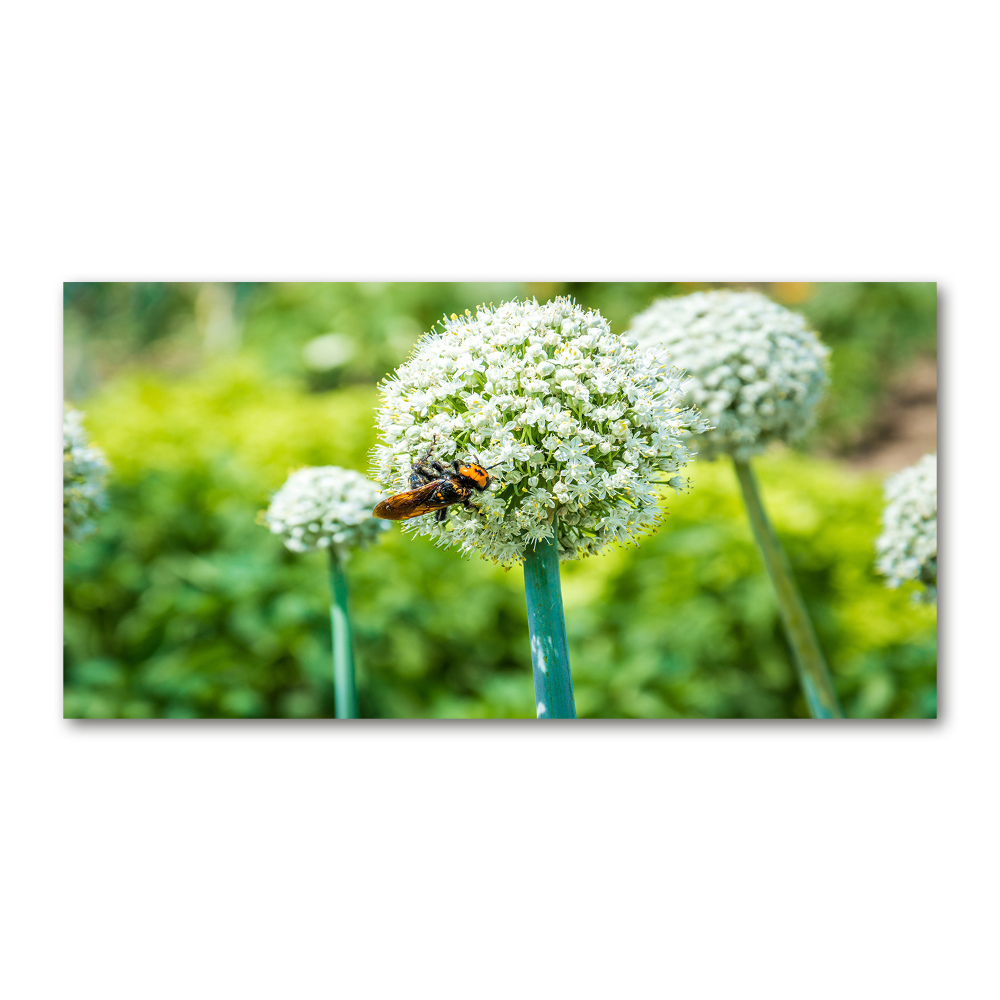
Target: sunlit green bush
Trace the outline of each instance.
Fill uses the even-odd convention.
[[[295,556],[254,521],[292,467],[331,464],[367,469],[374,388],[351,388],[310,395],[241,361],[176,381],[148,375],[120,376],[87,401],[89,428],[116,472],[109,482],[110,505],[93,537],[66,553],[66,715],[73,717],[333,717],[328,600],[322,554]],[[776,717],[806,714],[767,582],[746,522],[729,464],[698,463],[692,467],[693,492],[669,500],[666,525],[640,547],[564,567],[563,583],[579,714],[592,717]],[[534,717],[534,706],[523,593],[518,569],[507,573],[477,559],[468,561],[392,530],[378,547],[356,554],[350,566],[362,716]],[[882,500],[878,477],[849,475],[839,466],[782,452],[759,463],[767,502],[811,609],[849,716],[924,716],[935,715],[936,613],[883,586],[871,566]]]

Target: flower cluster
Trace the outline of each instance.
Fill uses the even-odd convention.
[[[742,461],[762,451],[774,440],[790,442],[804,435],[813,424],[815,408],[827,385],[826,360],[829,352],[800,316],[755,292],[712,291],[659,300],[632,320],[630,333],[643,346],[665,347],[672,353],[675,364],[692,376],[685,401],[699,408],[712,427],[699,441],[699,453],[709,459],[725,452]]]
[[[84,538],[94,530],[94,519],[98,511],[106,507],[105,480],[109,468],[101,450],[91,445],[82,424],[83,414],[76,410],[65,408],[64,416],[64,539],[74,541]]]
[[[923,597],[928,603],[936,601],[937,575],[937,503],[936,486],[937,472],[936,455],[927,454],[916,463],[888,479],[885,485],[886,504],[883,515],[883,530],[876,542],[877,569],[888,578],[887,585],[893,589],[910,580],[918,581],[924,585]]]
[[[422,516],[404,523],[403,528],[507,566],[522,561],[526,547],[553,537],[556,521],[561,559],[591,556],[612,542],[629,542],[654,529],[661,515],[654,483],[662,482],[679,491],[687,482],[675,475],[691,456],[681,437],[703,426],[700,417],[682,404],[682,376],[669,365],[666,351],[642,352],[626,337],[612,333],[606,318],[564,297],[546,303],[514,301],[452,317],[419,341],[409,360],[384,382],[377,420],[381,441],[372,454],[374,475],[389,493],[407,489],[412,465],[432,450],[436,460],[480,458],[487,466],[499,465],[489,490],[472,498],[478,510],[452,506],[446,523]]]
[[[341,546],[345,548],[364,547],[390,526],[387,522],[373,519],[372,510],[380,496],[378,487],[357,471],[333,466],[304,468],[292,473],[274,497],[263,519],[265,525],[274,533],[282,536],[285,546],[296,553]]]

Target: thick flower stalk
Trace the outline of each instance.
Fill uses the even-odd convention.
[[[894,589],[909,581],[915,581],[922,586],[913,596],[928,603],[936,603],[937,593],[937,471],[936,454],[927,454],[913,465],[902,470],[885,482],[886,503],[882,520],[883,530],[876,542],[876,567],[887,579],[887,586]]]
[[[101,450],[91,445],[82,424],[83,414],[67,407],[64,412],[64,539],[68,541],[78,541],[90,534],[95,528],[95,518],[98,512],[107,506],[105,487],[108,465]]]
[[[325,549],[329,551],[335,704],[336,718],[357,718],[358,708],[345,567],[351,549],[364,547],[375,541],[389,526],[387,522],[372,520],[371,509],[379,497],[379,488],[357,471],[329,466],[303,468],[293,473],[275,495],[263,518],[263,523],[282,538],[286,547],[295,552],[307,552]]]
[[[813,717],[842,717],[842,712],[833,682],[787,559],[763,505],[749,459],[775,441],[795,442],[814,425],[815,409],[828,383],[826,367],[829,352],[800,316],[755,292],[711,291],[658,301],[633,319],[630,334],[644,347],[669,349],[676,365],[690,375],[685,402],[700,408],[713,427],[698,436],[699,453],[711,459],[723,454],[731,455],[751,524],[777,597],[782,619],[794,656],[803,692]]]
[[[682,402],[683,378],[672,366],[666,351],[643,352],[627,338],[612,332],[606,318],[563,297],[543,304],[516,301],[452,316],[418,342],[409,360],[384,382],[377,421],[381,441],[373,453],[374,476],[389,494],[409,489],[412,467],[430,453],[436,461],[480,459],[486,466],[497,467],[487,490],[474,496],[472,509],[452,506],[443,522],[425,515],[404,522],[402,529],[507,566],[524,562],[539,718],[573,713],[557,561],[591,556],[613,543],[634,542],[655,529],[661,517],[657,484],[683,489],[687,482],[677,475],[692,454],[682,437],[705,426],[699,416]]]

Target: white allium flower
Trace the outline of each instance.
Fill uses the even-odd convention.
[[[281,535],[287,548],[296,552],[307,552],[337,546],[346,548],[363,547],[377,539],[380,533],[389,528],[388,522],[372,519],[372,509],[380,497],[379,488],[357,471],[333,466],[303,468],[292,473],[274,497],[262,520],[272,533]]]
[[[801,316],[777,304],[760,293],[721,290],[659,300],[632,320],[630,332],[642,347],[656,346],[670,350],[675,364],[692,377],[685,402],[697,406],[713,428],[698,439],[699,454],[710,459],[724,452],[744,461],[776,440],[791,442],[803,436],[813,425],[815,408],[827,386],[826,360],[829,353]]]
[[[887,578],[887,585],[893,589],[912,579],[924,584],[924,599],[928,602],[936,602],[937,574],[937,508],[936,485],[937,474],[936,455],[928,454],[915,463],[888,479],[885,484],[886,505],[883,514],[883,530],[876,542],[876,568]]]
[[[108,465],[101,450],[91,444],[82,423],[83,413],[69,408],[64,409],[64,539],[75,541],[84,538],[94,530],[94,519],[98,511],[107,506],[105,483]]]
[[[490,489],[471,498],[478,511],[452,505],[445,523],[426,515],[403,522],[403,529],[508,566],[523,560],[525,547],[553,536],[553,517],[558,517],[558,550],[563,560],[595,554],[613,541],[632,541],[654,529],[661,517],[654,481],[664,481],[677,491],[687,485],[676,473],[691,457],[681,435],[702,427],[701,417],[682,405],[682,375],[671,367],[667,352],[640,353],[633,341],[612,332],[606,318],[564,297],[546,303],[514,301],[452,317],[419,341],[409,360],[384,382],[377,421],[381,442],[372,453],[374,476],[390,494],[408,489],[412,466],[434,445],[434,458],[446,462],[479,456],[486,466],[498,465]]]

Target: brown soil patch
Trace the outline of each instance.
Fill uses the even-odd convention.
[[[873,426],[871,435],[847,461],[853,468],[889,472],[903,468],[913,463],[925,454],[937,451],[937,368],[935,359],[923,357],[906,369],[893,385],[889,398],[882,408]]]

